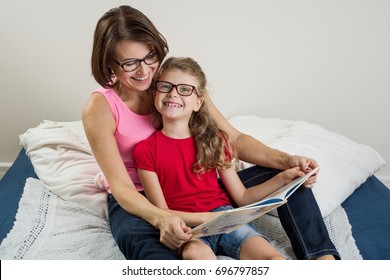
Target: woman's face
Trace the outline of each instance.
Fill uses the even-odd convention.
[[[154,75],[157,70],[159,65],[157,57],[153,55],[153,50],[149,45],[128,40],[125,40],[118,43],[116,50],[116,55],[115,59],[110,66],[113,70],[118,81],[123,86],[136,91],[146,91],[150,86]],[[128,72],[124,71],[129,69],[133,71]]]

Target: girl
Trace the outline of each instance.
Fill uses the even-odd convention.
[[[160,70],[155,76],[156,80],[152,89],[156,109],[155,118],[155,125],[158,130],[152,137],[139,143],[134,149],[134,158],[141,181],[148,199],[155,205],[181,217],[188,226],[196,226],[216,215],[216,211],[232,208],[229,195],[237,205],[241,206],[256,202],[291,181],[297,168],[289,169],[278,174],[263,184],[246,189],[238,177],[232,162],[234,152],[233,147],[229,147],[227,134],[218,128],[210,116],[206,105],[203,101],[206,84],[206,78],[200,66],[192,58],[170,58],[165,61]],[[231,233],[204,237],[200,239],[193,238],[182,246],[180,252],[182,259],[216,259],[216,255],[220,254],[239,259],[284,259],[268,241],[250,225],[246,224]],[[217,170],[222,181],[228,193],[219,186],[217,179]]]

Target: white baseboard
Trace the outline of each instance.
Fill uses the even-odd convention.
[[[385,176],[381,175],[383,176],[377,175],[379,176],[375,176],[382,182],[390,189],[390,176]]]
[[[12,163],[0,163],[0,180],[7,171],[10,168],[11,164]]]

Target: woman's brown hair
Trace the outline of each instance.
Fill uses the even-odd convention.
[[[169,50],[168,45],[166,40],[149,19],[143,13],[136,9],[125,5],[111,9],[100,18],[96,26],[94,35],[92,55],[91,60],[92,74],[97,82],[102,86],[106,88],[111,88],[115,85],[111,82],[112,71],[108,65],[115,59],[116,47],[119,42],[125,40],[129,40],[146,44],[156,51],[159,58],[159,64],[163,61]]]

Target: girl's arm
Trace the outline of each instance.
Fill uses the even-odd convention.
[[[300,176],[303,176],[304,174],[299,167],[291,168],[279,173],[272,178],[267,181],[263,183],[249,188],[245,188],[237,174],[235,169],[233,167],[221,170],[218,171],[221,179],[225,187],[229,193],[231,197],[238,206],[242,206],[250,204],[258,201],[264,198],[273,192],[292,181],[294,179]]]
[[[165,245],[172,249],[176,248],[189,239],[191,236],[183,232],[189,230],[182,220],[168,212],[156,207],[147,200],[143,195],[139,194],[127,172],[119,152],[114,135],[115,127],[115,121],[105,97],[98,93],[94,93],[88,101],[83,111],[82,118],[85,132],[94,155],[110,186],[110,190],[122,208],[128,212],[145,220],[160,230],[160,241]]]
[[[147,197],[154,205],[158,207],[166,210],[177,216],[181,217],[188,226],[196,226],[220,214],[215,212],[198,212],[198,213],[178,211],[169,209],[165,199],[156,173],[154,172],[142,169],[138,169],[138,173],[143,186]]]

